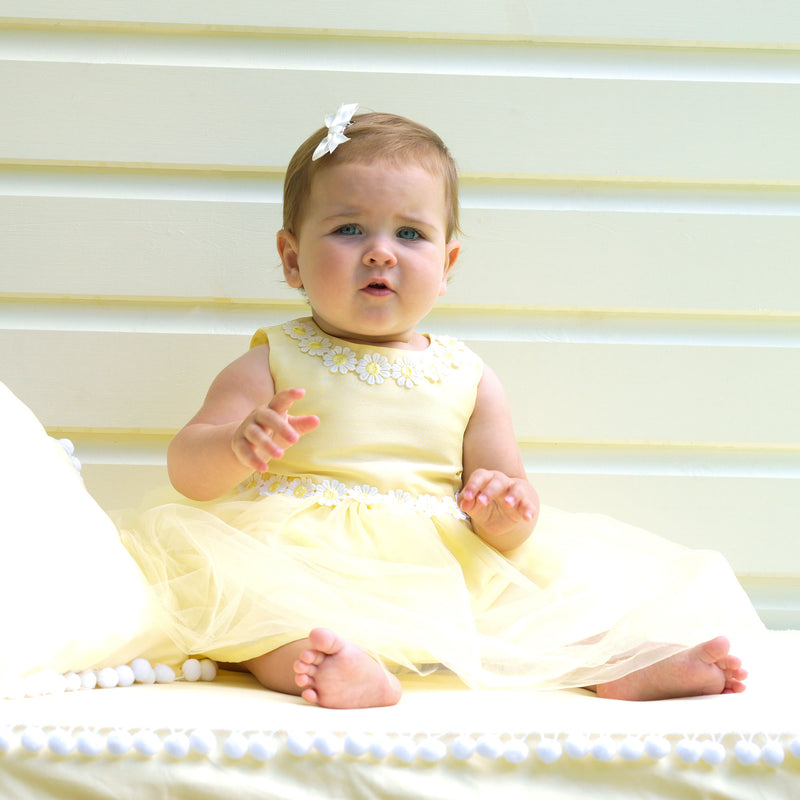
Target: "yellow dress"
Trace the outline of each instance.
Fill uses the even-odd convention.
[[[506,558],[476,536],[454,500],[461,484],[462,441],[474,404],[483,362],[459,341],[433,336],[424,352],[358,345],[325,335],[308,317],[255,333],[252,346],[268,342],[276,391],[295,386],[306,388],[306,396],[292,406],[292,414],[318,414],[321,425],[287,450],[285,456],[224,497],[208,503],[169,502],[147,510],[121,536],[169,612],[168,636],[187,654],[202,653],[222,661],[243,661],[305,636],[312,627],[328,626],[396,669],[424,671],[445,666],[469,685],[556,688],[588,685],[611,680],[715,635],[760,630],[761,624],[725,560],[716,553],[690,550],[602,516],[568,514],[544,507],[534,536]]]

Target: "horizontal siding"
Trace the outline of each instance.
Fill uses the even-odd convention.
[[[662,42],[679,41],[800,43],[796,4],[791,0],[740,0],[733,11],[727,0],[706,0],[701,4],[687,0],[645,4],[632,0],[534,0],[508,0],[492,3],[432,3],[421,0],[406,0],[399,14],[397,3],[377,0],[354,7],[338,2],[307,5],[267,0],[237,0],[221,3],[216,0],[174,0],[168,4],[155,0],[124,0],[111,4],[103,0],[71,0],[68,7],[59,0],[2,0],[0,14],[13,18],[48,21],[147,23],[163,25],[243,28],[352,30],[357,27],[360,32],[426,33],[437,35],[459,34],[476,36],[533,37],[576,39],[644,39]]]
[[[437,129],[458,159],[463,185],[463,255],[447,295],[424,326],[463,337],[494,366],[508,388],[525,464],[545,503],[574,510],[605,512],[692,546],[722,549],[770,625],[800,627],[800,539],[796,515],[800,470],[799,394],[800,348],[800,19],[793,0],[730,3],[539,2],[463,3],[457,8],[379,2],[306,6],[263,0],[139,2],[0,0],[0,376],[56,434],[74,438],[89,489],[107,509],[128,505],[165,480],[164,452],[170,436],[199,405],[213,375],[246,347],[252,329],[304,313],[303,303],[280,282],[274,244],[283,169],[299,140],[344,100],[408,115]]]
[[[320,123],[319,109],[334,110],[342,100],[359,99],[363,106],[384,110],[388,96],[393,110],[432,126],[449,144],[464,172],[534,175],[669,177],[685,180],[800,181],[800,84],[774,84],[464,75],[428,75],[358,71],[308,71],[300,69],[246,69],[109,64],[57,63],[9,60],[3,63],[4,124],[0,130],[0,151],[5,159],[24,162],[95,162],[207,165],[280,168],[287,163],[298,143],[297,131],[311,131]],[[503,103],[492,106],[490,127],[476,117],[476,97],[493,98],[502,95]],[[158,87],[158,103],[154,103],[153,88]]]
[[[468,181],[463,194],[463,253],[446,298],[447,303],[517,304],[522,296],[538,306],[606,307],[800,312],[800,193],[779,189],[762,192],[699,188],[660,192],[652,187],[596,188],[575,199],[576,184],[533,183],[512,188],[487,181]],[[114,172],[103,180],[93,170],[72,170],[67,175],[38,168],[9,170],[4,181],[0,171],[0,290],[34,296],[42,292],[41,264],[48,264],[47,291],[50,295],[170,298],[289,299],[295,296],[280,283],[273,233],[280,227],[279,189],[274,178],[247,178],[202,182],[190,175],[160,173],[151,177],[150,196],[130,197],[144,190],[140,182]]]

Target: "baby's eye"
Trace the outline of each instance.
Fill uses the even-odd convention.
[[[352,236],[357,235],[361,232],[358,226],[352,223],[348,223],[341,226],[336,230],[337,233],[346,236]]]
[[[411,241],[421,238],[421,234],[416,230],[412,228],[408,227],[400,228],[397,234],[398,238]]]

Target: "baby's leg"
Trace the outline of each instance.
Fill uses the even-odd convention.
[[[309,702],[332,708],[358,708],[394,705],[399,701],[401,694],[400,682],[364,651],[326,629],[313,629],[306,639],[296,641],[243,663],[266,688],[288,694],[300,695]]]
[[[748,673],[741,668],[740,658],[730,655],[730,642],[724,637],[717,637],[617,680],[595,687],[599,697],[626,700],[653,700],[726,693],[739,693],[745,690],[744,680]]]

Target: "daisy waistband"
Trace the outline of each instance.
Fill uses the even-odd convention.
[[[448,515],[461,520],[470,519],[458,506],[454,496],[440,496],[428,494],[413,495],[403,490],[393,490],[383,493],[376,487],[368,485],[361,485],[350,487],[336,480],[328,479],[318,482],[308,478],[289,478],[285,476],[266,473],[257,473],[239,487],[241,492],[256,488],[261,495],[273,495],[277,494],[304,499],[313,499],[318,505],[335,506],[345,502],[357,502],[369,507],[397,504],[410,508],[426,517]]]

